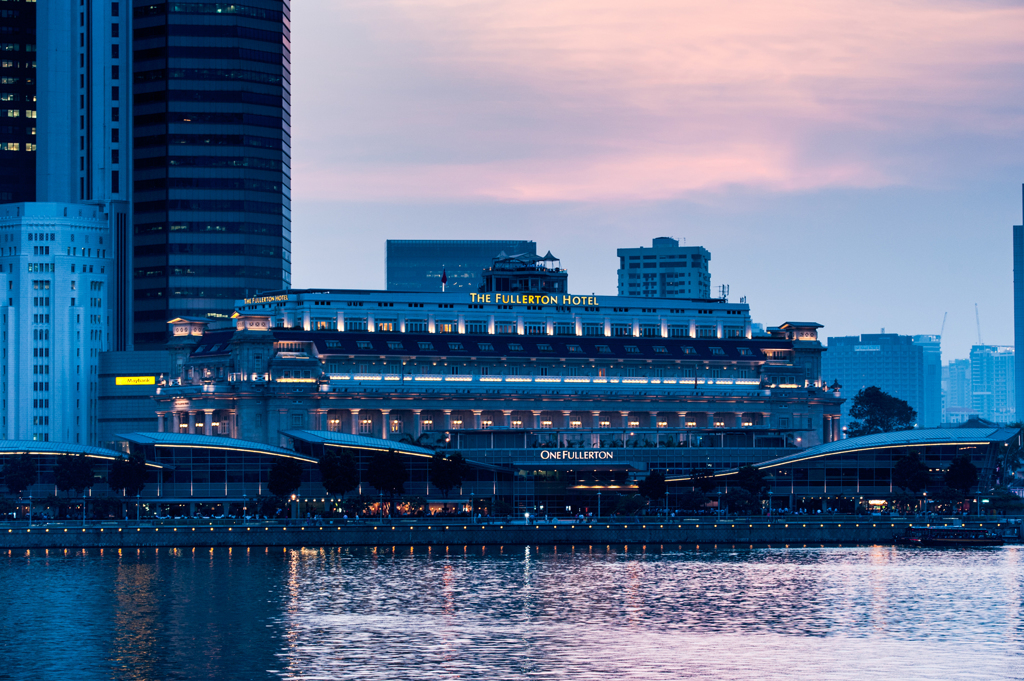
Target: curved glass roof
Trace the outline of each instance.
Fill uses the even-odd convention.
[[[104,448],[64,442],[49,442],[26,440],[0,440],[0,455],[33,454],[66,455],[84,455],[89,457],[110,460],[123,456],[122,452]],[[173,466],[147,461],[147,466],[158,468],[173,468]]]
[[[334,445],[359,449],[392,450],[413,455],[428,456],[433,456],[433,450],[394,440],[388,440],[358,435],[329,431],[307,430],[288,430],[281,433],[287,437],[309,443]]]
[[[284,456],[297,459],[309,463],[318,463],[316,458],[300,454],[292,450],[265,444],[226,437],[194,434],[158,433],[140,433],[118,434],[116,437],[135,444],[161,447],[195,447],[240,450],[275,456]]]

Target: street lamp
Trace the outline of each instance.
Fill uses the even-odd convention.
[[[600,519],[601,515],[601,492],[597,492],[598,502],[598,519]]]

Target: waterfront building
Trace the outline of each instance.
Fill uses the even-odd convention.
[[[1015,364],[1014,347],[978,345],[972,347],[970,355],[972,402],[973,414],[995,423],[1010,423],[1016,420],[1015,405]]]
[[[850,424],[849,410],[852,405],[852,397],[863,388],[875,386],[889,394],[904,400],[917,411],[919,425],[925,405],[925,383],[924,348],[921,344],[916,344],[913,337],[882,333],[843,337],[828,337],[827,349],[822,361],[823,378],[827,381],[837,380],[842,386],[845,395],[849,398],[843,405],[842,426],[846,427]],[[942,389],[937,380],[930,388],[937,391]]]
[[[491,266],[494,259],[503,253],[507,256],[536,256],[536,242],[523,240],[388,240],[386,246],[386,290],[391,291],[400,291],[433,293],[442,291],[442,277],[446,277],[445,291],[455,293],[477,292],[482,284],[481,272]]]
[[[135,82],[134,105],[134,210],[136,237],[134,249],[135,341],[141,348],[160,348],[166,340],[166,320],[186,314],[226,320],[232,313],[234,300],[290,285],[291,224],[290,219],[290,0],[253,0],[244,4],[134,0],[133,74]]]
[[[512,256],[502,254],[494,258],[490,266],[483,271],[479,292],[487,294],[496,292],[509,293],[520,293],[563,294],[568,291],[567,272],[561,266],[560,260],[548,251],[545,257],[521,254]]]
[[[0,107],[0,203],[35,201],[36,138],[36,78],[37,60],[36,1],[32,0],[5,0],[0,11]]]
[[[102,206],[73,203],[18,203],[0,206],[0,266],[5,294],[0,303],[3,324],[2,419],[0,430],[3,438],[88,444],[95,442],[95,416],[98,408],[98,355],[111,347],[111,289],[113,258],[110,221]]]
[[[711,290],[709,268],[710,254],[705,248],[680,246],[677,239],[666,237],[654,238],[650,248],[621,248],[616,251],[619,258],[618,281],[618,295],[666,298],[709,299]]]

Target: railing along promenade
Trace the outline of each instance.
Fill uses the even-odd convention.
[[[420,546],[569,544],[573,545],[734,546],[785,546],[891,544],[894,535],[911,525],[980,527],[995,531],[1010,541],[1020,541],[1020,518],[973,516],[964,518],[844,515],[789,515],[785,516],[721,516],[672,517],[658,516],[542,519],[457,517],[259,520],[227,519],[159,519],[136,521],[33,521],[9,521],[0,523],[0,549],[55,548],[84,548],[321,546]]]

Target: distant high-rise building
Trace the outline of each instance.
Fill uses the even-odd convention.
[[[619,258],[618,281],[618,296],[630,296],[708,299],[711,294],[709,267],[710,253],[702,247],[680,247],[677,239],[666,237],[654,238],[650,248],[621,248],[616,251]]]
[[[502,253],[508,256],[522,255],[536,256],[536,242],[523,240],[388,240],[386,246],[386,286],[388,291],[431,292],[442,292],[442,277],[448,277],[443,289],[447,292],[477,292],[482,283],[481,274],[484,269],[491,267],[493,260]]]
[[[1015,377],[1015,413],[1024,417],[1024,218],[1022,224],[1013,227],[1014,296],[1014,335],[1015,347],[1022,347],[1022,352],[1016,354]],[[1024,187],[1021,194],[1024,195]]]
[[[920,426],[925,428],[938,427],[942,421],[942,374],[941,351],[941,337],[937,335],[914,335],[913,340],[914,344],[923,348],[923,375],[922,400],[918,415],[918,422]]]
[[[237,300],[290,286],[290,0],[255,0],[249,3],[169,2],[162,0],[133,0],[134,152],[135,173],[134,194],[135,245],[134,250],[135,340],[139,347],[161,346],[167,336],[167,323],[172,317],[188,315],[227,320]]]
[[[925,403],[925,349],[923,345],[914,343],[914,337],[882,333],[848,337],[829,337],[826,350],[822,357],[822,377],[828,384],[837,379],[842,386],[843,395],[847,398],[842,407],[842,427],[848,426],[851,420],[849,414],[854,395],[863,388],[874,386],[909,403],[917,412],[920,425]]]
[[[945,373],[947,374],[943,422],[949,424],[959,424],[967,420],[974,414],[971,381],[971,365],[969,359],[950,360],[945,368]]]
[[[1015,358],[1014,347],[1000,346],[977,345],[972,347],[970,356],[972,397],[972,407],[975,414],[987,420],[999,423],[1009,423],[1015,421]]]
[[[5,0],[0,11],[0,123],[0,203],[35,201],[35,186],[37,109],[36,105],[37,39],[35,0]]]

